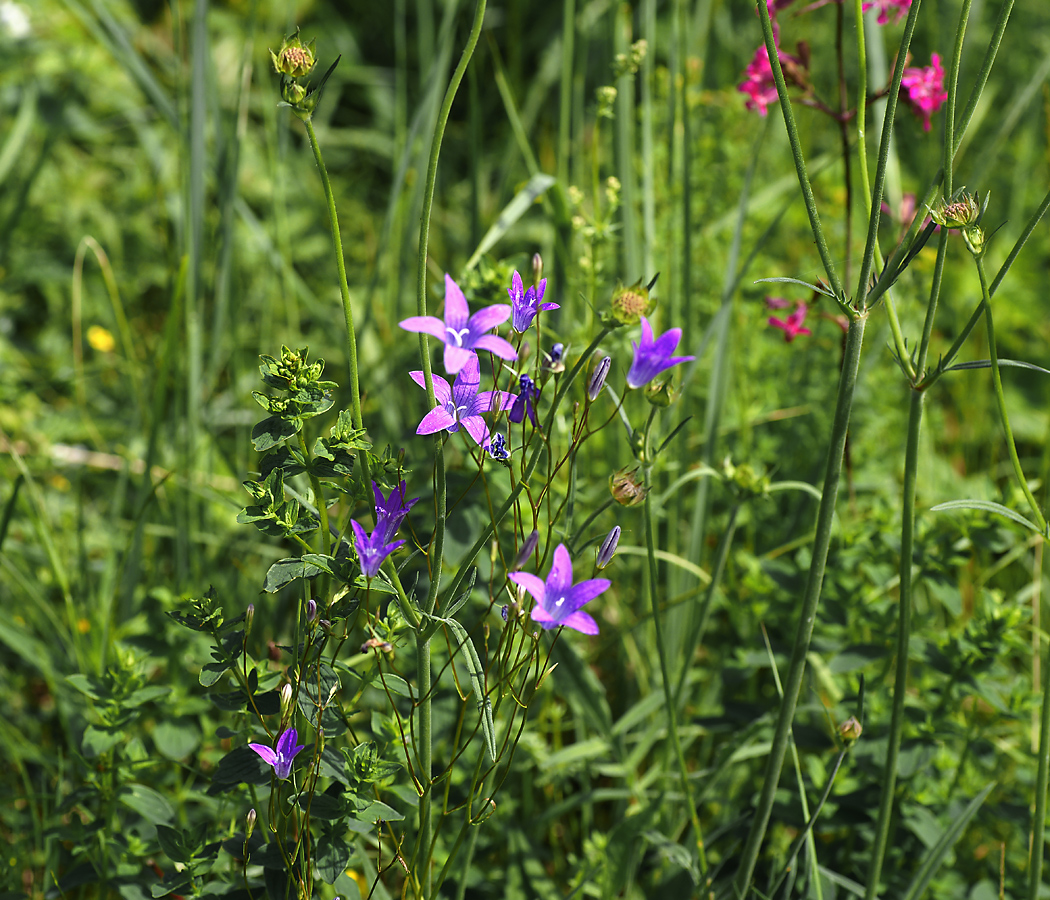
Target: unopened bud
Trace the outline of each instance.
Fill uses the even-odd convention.
[[[293,695],[293,688],[291,683],[286,683],[281,687],[280,704],[280,709],[282,721],[286,720],[290,714],[291,710]]]
[[[648,402],[654,406],[664,408],[668,407],[674,399],[675,394],[670,379],[664,382],[656,381],[652,381],[645,387],[645,395]]]
[[[544,368],[551,372],[556,374],[565,371],[565,366],[563,361],[564,347],[563,343],[556,343],[551,348],[550,352],[544,354]]]
[[[251,632],[254,620],[255,610],[254,604],[249,604],[246,610],[245,619],[245,636],[249,635]]]
[[[542,279],[543,275],[543,261],[541,256],[539,253],[535,253],[532,258],[533,278],[533,284],[538,285]]]
[[[632,470],[622,469],[615,472],[610,477],[610,491],[616,502],[624,506],[634,506],[640,504],[645,498],[647,490],[637,476],[638,468]]]
[[[316,617],[317,613],[317,602],[312,598],[307,601],[306,608],[306,617],[308,623],[312,623]]]
[[[596,366],[592,374],[588,384],[587,393],[588,397],[591,402],[595,401],[603,389],[610,370],[612,361],[610,356],[604,356]]]
[[[257,820],[257,815],[256,811],[253,807],[247,814],[245,819],[246,839],[251,837]]]
[[[609,565],[615,554],[620,536],[621,532],[621,528],[617,525],[612,528],[600,546],[598,552],[596,560],[596,567],[599,571]]]
[[[861,735],[863,730],[861,724],[855,717],[851,716],[839,726],[839,734],[843,741],[847,746],[856,741]]]
[[[930,210],[930,216],[937,224],[950,229],[959,229],[974,225],[979,221],[981,209],[979,195],[962,192],[952,199],[945,201],[936,208]]]
[[[272,62],[277,73],[293,78],[301,78],[308,74],[314,67],[316,60],[313,41],[303,46],[297,32],[283,41],[281,47],[277,53],[270,51]]]
[[[978,257],[982,256],[985,248],[985,234],[979,225],[974,225],[963,229],[962,234],[965,242],[968,249],[974,257]]]
[[[539,539],[539,534],[538,530],[533,530],[528,536],[522,544],[514,564],[513,569],[516,571],[526,564],[537,548]]]

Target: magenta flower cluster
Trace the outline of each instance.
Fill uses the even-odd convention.
[[[948,97],[944,87],[944,72],[938,55],[933,53],[930,66],[906,68],[901,82],[900,99],[922,119],[924,131],[931,129],[931,116],[940,109]],[[778,100],[770,58],[764,42],[756,50],[737,89],[745,95],[745,108],[765,117],[769,107]],[[787,84],[802,87],[809,103],[822,109],[827,109],[813,93],[802,61],[780,50],[780,35],[776,15],[779,10],[791,4],[792,0],[766,0],[766,11],[772,21],[774,44]],[[881,25],[898,24],[911,8],[913,0],[864,0],[862,11],[877,10],[877,23]],[[826,4],[818,1],[801,11],[808,12]]]

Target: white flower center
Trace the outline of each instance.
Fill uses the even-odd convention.
[[[458,348],[463,346],[462,338],[469,332],[469,326],[458,330],[446,327],[446,331],[455,343]]]

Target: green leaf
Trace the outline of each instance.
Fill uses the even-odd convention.
[[[304,792],[299,795],[298,801],[301,808],[305,810],[309,808],[310,816],[317,819],[335,821],[343,818],[346,814],[346,801],[341,793],[333,793],[327,791],[312,796]],[[341,785],[332,785],[341,789]]]
[[[256,451],[262,452],[276,446],[285,440],[294,436],[302,426],[301,421],[293,417],[271,416],[261,421],[252,429],[252,441]]]
[[[940,511],[960,509],[974,509],[997,514],[1018,523],[1038,534],[1042,534],[1041,530],[1033,523],[1018,513],[1000,504],[989,501],[967,499],[946,502],[932,507],[930,511]]]
[[[481,240],[478,246],[464,267],[464,272],[471,270],[482,256],[492,248],[521,217],[537,199],[555,183],[556,178],[544,173],[536,173],[505,207]]]
[[[159,721],[153,731],[153,740],[158,752],[165,757],[172,760],[182,760],[189,756],[200,744],[201,737],[199,729],[195,721],[188,718]]]
[[[125,733],[120,728],[102,728],[90,724],[85,730],[82,740],[82,751],[87,758],[93,759],[110,750],[125,739]]]
[[[351,852],[351,848],[337,832],[325,830],[318,840],[315,846],[315,869],[318,875],[325,883],[333,884],[346,869],[349,863]]]
[[[367,822],[374,825],[380,820],[389,822],[396,821],[400,821],[404,819],[404,815],[386,804],[379,801],[375,801],[364,808],[357,813],[356,818],[358,821]]]
[[[230,668],[231,662],[216,662],[208,663],[203,666],[199,675],[199,683],[204,687],[210,687],[217,683],[229,668]]]
[[[195,847],[190,846],[186,834],[178,829],[162,824],[157,824],[157,836],[161,849],[173,862],[188,863],[192,858]]]
[[[496,745],[491,702],[486,695],[484,684],[484,669],[476,650],[465,628],[455,619],[438,619],[453,632],[458,647],[464,649],[464,656],[481,721],[482,730],[490,759],[494,762],[496,758]]]
[[[986,786],[967,806],[962,813],[954,817],[950,825],[941,838],[927,853],[922,862],[919,869],[904,896],[903,900],[917,900],[923,894],[934,874],[995,785],[994,781]]]
[[[236,748],[221,759],[212,776],[213,788],[217,787],[221,790],[241,783],[252,784],[264,784],[269,782],[273,769],[265,764],[254,750],[245,745]]]
[[[97,679],[92,676],[77,673],[67,676],[65,681],[84,694],[94,700],[110,700],[112,696],[108,689]]]
[[[286,558],[274,563],[267,572],[263,586],[265,591],[273,593],[279,590],[286,585],[299,578],[309,578],[317,575],[324,571],[331,571],[307,561],[307,557],[313,557],[313,553],[301,558]]]
[[[154,825],[166,824],[174,818],[175,810],[164,796],[151,788],[137,783],[132,783],[123,786],[118,794],[121,802],[141,815],[147,821]]]

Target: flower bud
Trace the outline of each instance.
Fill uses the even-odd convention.
[[[542,279],[543,275],[543,261],[541,256],[539,253],[535,253],[532,258],[533,278],[533,284],[538,285]]]
[[[670,379],[664,382],[656,381],[651,381],[645,388],[645,396],[649,403],[656,407],[665,408],[669,406],[674,399],[675,395]]]
[[[528,536],[522,544],[514,564],[513,569],[516,571],[526,564],[537,548],[539,539],[539,534],[538,530],[533,530]]]
[[[544,368],[554,374],[560,373],[565,370],[565,365],[563,361],[564,347],[563,343],[556,343],[551,348],[550,353],[544,353]]]
[[[245,636],[249,635],[251,632],[254,620],[255,610],[254,604],[249,604],[246,610],[245,619]]]
[[[306,603],[306,614],[307,622],[311,623],[315,620],[317,613],[317,602],[312,598]]]
[[[591,402],[595,401],[603,389],[609,372],[611,367],[611,357],[605,356],[599,362],[593,371],[588,385],[587,392],[588,397]]]
[[[307,89],[293,81],[287,80],[282,83],[281,90],[282,99],[292,107],[298,107],[307,95]]]
[[[252,836],[257,819],[257,815],[256,810],[253,808],[249,810],[246,816],[245,822],[246,836],[246,840]]]
[[[839,734],[844,743],[848,746],[857,740],[861,735],[863,730],[861,724],[855,717],[851,716],[838,727]]]
[[[937,209],[930,209],[930,216],[937,224],[950,229],[959,229],[974,225],[979,221],[981,211],[979,195],[960,192],[955,198],[942,202]]]
[[[614,294],[611,300],[609,313],[612,319],[612,324],[627,325],[637,325],[643,315],[649,315],[656,305],[655,299],[650,297],[650,290],[655,281],[655,277],[649,286],[643,286],[640,280],[630,287],[620,287]]]
[[[508,622],[508,605],[504,604],[501,608],[500,614],[504,622]]]
[[[974,257],[979,257],[983,255],[985,244],[985,234],[979,225],[972,225],[962,230],[962,234],[965,242],[968,249]]]
[[[297,32],[283,41],[281,47],[277,53],[270,51],[271,58],[276,72],[294,79],[304,77],[312,70],[316,62],[314,48],[315,40],[303,45]]]
[[[293,688],[291,683],[286,683],[281,687],[280,702],[280,711],[282,721],[286,721],[291,712],[293,696]]]
[[[643,483],[637,478],[638,468],[629,471],[625,468],[614,472],[610,479],[610,491],[615,501],[624,506],[634,506],[640,504],[645,498],[647,491]]]
[[[621,532],[621,528],[617,525],[612,528],[600,546],[596,558],[596,570],[604,569],[612,560],[616,551]]]

